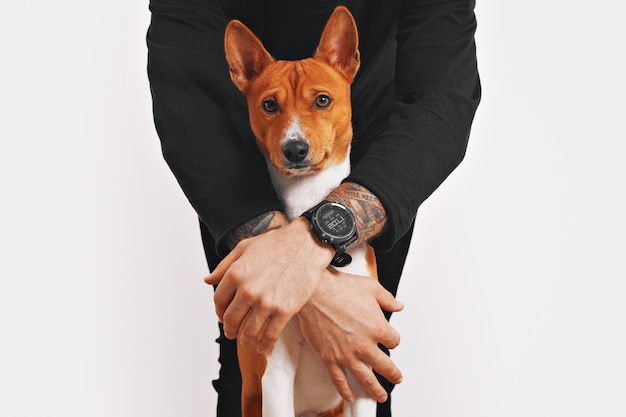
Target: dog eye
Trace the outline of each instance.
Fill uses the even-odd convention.
[[[268,114],[275,114],[278,110],[278,106],[277,102],[273,99],[268,99],[263,101],[262,106],[264,112]]]
[[[315,98],[314,105],[315,107],[320,109],[325,108],[327,108],[331,103],[331,98],[324,94],[321,94]]]

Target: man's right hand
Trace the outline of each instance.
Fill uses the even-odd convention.
[[[355,378],[376,401],[383,402],[387,400],[387,394],[376,378],[371,368],[394,384],[400,383],[403,375],[389,357],[378,347],[379,343],[390,349],[396,348],[400,341],[400,335],[386,320],[380,308],[394,313],[403,310],[403,304],[398,301],[374,279],[368,277],[346,274],[329,268],[322,277],[315,293],[298,314],[302,331],[308,343],[318,355],[326,367],[335,386],[342,397],[349,402],[354,401],[354,394],[348,382],[344,369],[350,371]]]

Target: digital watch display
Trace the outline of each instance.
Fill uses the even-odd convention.
[[[350,244],[357,240],[358,236],[354,216],[348,208],[341,204],[335,202],[323,201],[302,215],[308,219],[311,225],[311,229],[316,237],[322,242],[331,246],[335,249],[336,254],[330,265],[339,266],[347,266],[351,261],[351,257],[344,252]]]

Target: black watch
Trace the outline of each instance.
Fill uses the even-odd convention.
[[[322,242],[329,245],[335,249],[336,253],[330,265],[341,267],[349,265],[352,259],[349,254],[345,253],[346,249],[358,239],[358,235],[354,216],[348,208],[339,203],[326,201],[323,201],[302,214],[310,223],[313,234]]]

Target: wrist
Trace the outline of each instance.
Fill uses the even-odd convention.
[[[352,245],[356,246],[364,242],[368,242],[381,234],[386,226],[387,220],[387,215],[381,201],[371,192],[365,187],[355,183],[349,182],[345,182],[330,193],[324,200],[339,203],[348,208],[353,214],[355,219],[358,238]]]
[[[330,246],[321,242],[312,232],[309,221],[302,217],[298,217],[289,224],[289,227],[295,229],[299,235],[303,236],[304,242],[307,246],[307,250],[310,250],[310,256],[314,259],[319,259],[321,264],[326,268],[328,266],[335,255],[335,250]]]

